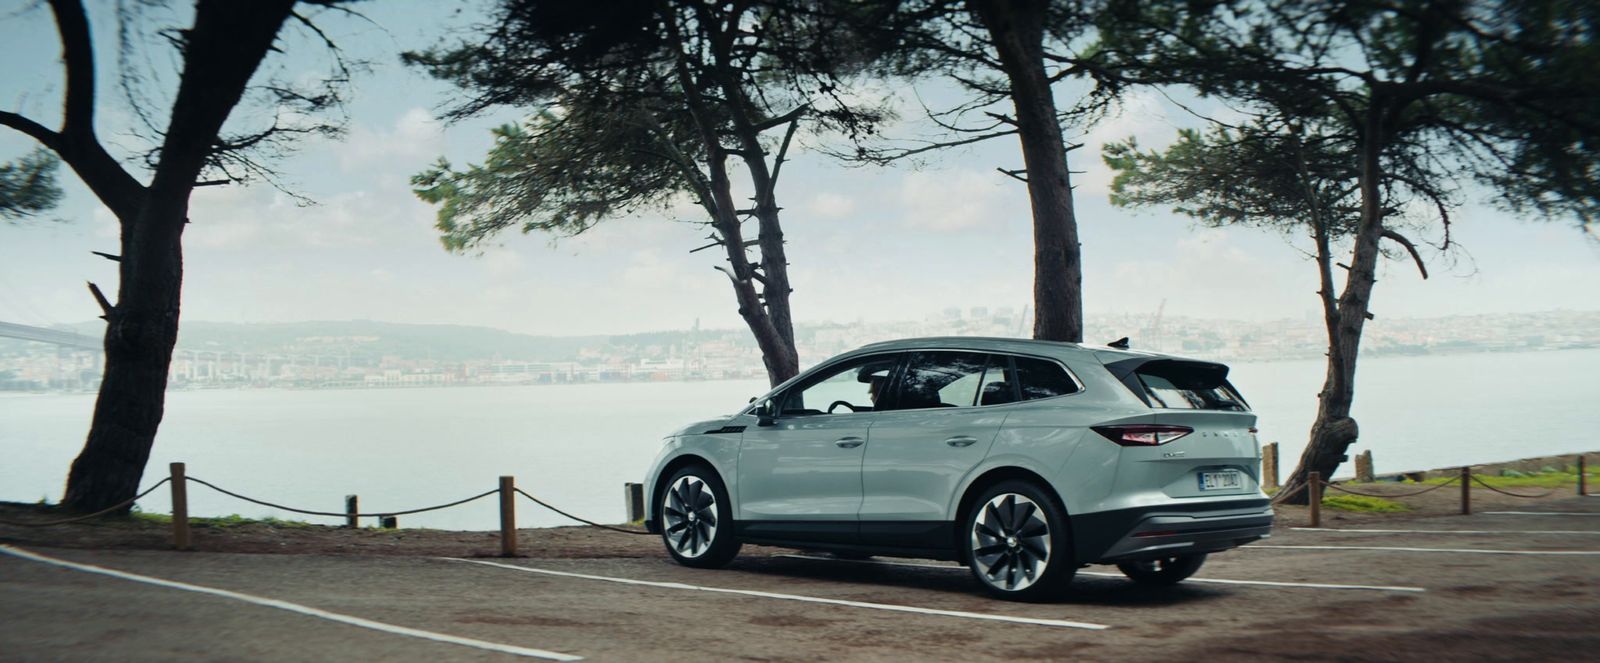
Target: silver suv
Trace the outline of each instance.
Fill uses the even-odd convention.
[[[1066,586],[1081,565],[1116,564],[1130,579],[1147,584],[1173,584],[1193,574],[1210,554],[1267,537],[1274,517],[1268,499],[1259,489],[1256,418],[1226,378],[1227,366],[1171,356],[1057,342],[962,337],[903,340],[875,344],[837,356],[779,386],[733,416],[693,424],[670,436],[647,477],[651,531],[661,534],[670,555],[684,565],[707,568],[726,565],[745,543],[828,551],[845,556],[885,555],[962,561],[985,589],[1000,597],[1029,601],[1048,597]]]

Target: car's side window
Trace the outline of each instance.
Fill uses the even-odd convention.
[[[1048,360],[1015,356],[1014,361],[1018,377],[1022,400],[1032,400],[1076,393],[1080,390],[1076,382],[1061,365]]]
[[[1012,403],[1018,401],[1015,377],[1010,357],[1002,355],[991,355],[981,381],[982,386],[978,395],[978,405],[982,406]]]
[[[891,407],[898,410],[944,407],[966,407],[975,405],[990,356],[983,353],[947,351],[922,351],[911,354]]]
[[[867,356],[847,362],[798,384],[777,400],[782,403],[781,416],[810,416],[872,411],[884,393],[900,354]]]

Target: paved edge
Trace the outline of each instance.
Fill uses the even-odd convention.
[[[0,554],[73,570],[163,587],[211,595],[382,632],[508,654],[557,661],[582,661],[582,657],[568,654],[468,638],[390,624],[323,610],[290,602],[164,579],[58,559],[0,543]]]

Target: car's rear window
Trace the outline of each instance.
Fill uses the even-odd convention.
[[[1245,401],[1226,379],[1226,369],[1220,365],[1188,362],[1155,361],[1145,364],[1134,372],[1151,407],[1171,409],[1191,409],[1241,411],[1248,410]]]
[[[1047,360],[1022,357],[1013,357],[1018,375],[1023,400],[1032,400],[1076,393],[1079,389],[1077,384],[1061,365]]]

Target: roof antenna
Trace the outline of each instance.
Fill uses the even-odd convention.
[[[1130,345],[1130,339],[1126,336],[1107,344],[1110,347],[1123,350],[1129,349]]]

